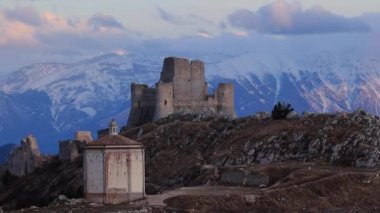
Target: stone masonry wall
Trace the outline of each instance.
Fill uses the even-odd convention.
[[[234,88],[232,84],[222,83],[220,83],[216,91],[217,101],[217,111],[227,115],[230,115],[235,116],[234,101],[233,103],[234,97]]]
[[[129,127],[131,123],[133,127],[134,126],[149,122],[153,120],[154,112],[155,112],[156,98],[156,89],[152,88],[150,88],[146,85],[142,84],[138,84],[132,83],[131,86],[131,104],[130,115],[128,119],[128,125]]]
[[[21,141],[21,142],[20,146],[16,148],[11,152],[10,157],[8,163],[8,171],[13,175],[18,176],[22,176],[31,173],[37,168],[42,166],[44,159],[41,155],[38,148],[37,140],[31,135],[30,135]]]
[[[87,143],[93,141],[93,139],[91,135],[91,132],[89,131],[77,131],[75,134],[75,140],[82,141]]]
[[[173,83],[165,83],[161,82],[163,83],[158,83],[156,86],[157,91],[155,108],[154,117],[151,121],[156,120],[162,117],[164,117],[171,114],[174,110],[173,105]]]
[[[79,153],[77,145],[75,142],[76,141],[60,141],[59,144],[59,160],[62,161],[74,161],[79,155]]]

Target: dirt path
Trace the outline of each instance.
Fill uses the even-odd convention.
[[[268,188],[261,190],[264,192],[270,192],[275,191],[284,190],[296,187],[303,187],[312,184],[316,184],[341,177],[348,176],[352,175],[352,176],[366,175],[365,177],[363,176],[363,181],[370,181],[370,175],[374,175],[378,174],[375,172],[371,173],[357,172],[341,172],[343,173],[335,174],[331,174],[327,176],[316,177],[305,181],[294,182],[289,184],[285,184],[285,187],[280,185],[284,183],[278,183],[273,185]]]
[[[161,194],[155,195],[147,195],[147,200],[149,204],[149,205],[156,206],[166,206],[166,205],[163,201],[169,198],[181,195],[215,195],[238,194],[254,194],[258,193],[259,189],[254,188],[242,187],[237,187],[217,186],[199,186],[195,187],[185,187],[177,188],[172,190],[166,191]]]

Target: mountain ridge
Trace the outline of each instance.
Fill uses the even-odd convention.
[[[111,53],[86,59],[72,63],[55,63],[37,64],[24,67],[19,70],[1,78],[0,97],[0,117],[18,121],[18,125],[5,129],[5,125],[0,122],[0,128],[1,132],[0,141],[13,143],[20,140],[26,134],[32,133],[36,135],[37,139],[41,139],[41,146],[43,151],[57,151],[56,144],[58,140],[72,137],[76,130],[90,130],[94,134],[99,128],[104,128],[110,119],[116,117],[120,125],[125,125],[129,111],[130,103],[130,83],[134,82],[154,85],[158,80],[161,69],[163,56],[155,55],[130,54],[120,55]],[[278,59],[281,54],[265,61],[269,57],[248,52],[242,55],[228,56],[206,56],[212,61],[206,61],[206,77],[211,89],[215,89],[219,82],[232,82],[235,86],[235,107],[238,115],[243,116],[255,113],[259,111],[270,111],[276,101],[288,101],[299,112],[307,111],[320,112],[352,111],[360,107],[378,116],[380,109],[380,72],[376,72],[380,66],[380,59],[374,57],[354,60],[352,56],[332,58],[325,51],[315,55],[310,59],[313,63],[300,64],[301,59]],[[31,127],[36,123],[40,124],[52,134],[48,138],[43,131]],[[19,116],[12,111],[18,108]],[[342,73],[350,73],[350,75],[342,75]],[[21,117],[31,117],[25,120]],[[202,59],[202,55],[196,58]]]

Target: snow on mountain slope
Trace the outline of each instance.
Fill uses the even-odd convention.
[[[130,103],[130,83],[134,82],[152,85],[158,81],[162,66],[163,56],[135,54],[124,55],[108,54],[69,64],[61,64],[53,63],[32,65],[21,69],[0,80],[0,143],[15,143],[27,134],[32,133],[36,135],[45,151],[57,151],[56,144],[59,139],[71,138],[76,129],[89,130],[94,133],[100,128],[104,128],[111,117],[118,118],[120,126],[126,124]],[[298,112],[307,111],[325,112],[348,111],[361,107],[375,114],[380,114],[380,55],[375,54],[370,57],[360,57],[358,52],[342,51],[337,52],[315,51],[295,56],[290,52],[282,50],[274,53],[253,51],[242,54],[231,55],[205,54],[205,60],[201,54],[197,58],[206,61],[206,74],[211,88],[216,88],[219,82],[232,82],[235,86],[235,107],[239,116],[247,115],[260,111],[270,111],[276,101],[286,101],[291,103]]]
[[[130,87],[131,82],[147,83],[151,85],[157,81],[161,67],[161,59],[153,57],[147,58],[136,55],[124,55],[109,54],[71,64],[38,64],[23,68],[0,80],[0,90],[4,94],[0,97],[0,117],[4,117],[8,120],[15,120],[18,124],[0,131],[0,143],[11,142],[15,143],[28,133],[36,134],[44,144],[66,138],[71,138],[75,130],[81,129],[90,130],[94,133],[100,128],[104,128],[110,118],[115,117],[119,119],[121,125],[125,125],[129,111]],[[44,114],[49,117],[42,119],[38,117],[28,118],[35,110],[35,106],[31,106],[29,100],[21,104],[9,97],[22,97],[32,91],[37,94],[46,94],[47,99],[40,100],[39,105],[46,106]],[[36,123],[43,123],[50,132],[54,133],[52,137],[45,137],[46,134],[39,130],[32,131],[33,120]],[[12,109],[16,109],[21,113],[14,113]],[[28,100],[34,98],[27,96]],[[2,102],[5,107],[1,107]]]
[[[375,114],[379,114],[380,110],[380,56],[364,58],[350,52],[344,53],[321,52],[311,56],[305,60],[304,56],[294,57],[290,60],[286,55],[276,54],[269,56],[262,54],[249,52],[245,54],[225,60],[220,63],[208,65],[208,78],[234,82],[237,89],[236,103],[238,114],[243,115],[249,114],[259,110],[263,110],[268,111],[278,101],[287,101],[293,104],[297,111],[335,112],[336,111],[351,111],[359,108],[363,108]]]
[[[66,114],[76,109],[77,113],[83,113],[87,116],[78,116],[84,119],[96,116],[99,111],[106,110],[110,103],[126,103],[129,99],[129,88],[132,81],[151,84],[156,81],[157,75],[161,65],[147,59],[132,55],[128,55],[122,56],[114,54],[109,54],[86,60],[73,64],[39,64],[23,68],[2,81],[1,90],[9,94],[22,93],[29,90],[33,90],[46,92],[50,98],[52,103],[51,113],[56,124],[57,131],[64,129],[72,125],[64,122]]]

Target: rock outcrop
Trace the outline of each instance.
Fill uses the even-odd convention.
[[[302,117],[294,117],[283,120],[273,120],[267,115],[263,113],[256,115],[237,119],[210,113],[197,114],[191,113],[177,113],[149,124],[136,128],[128,129],[124,134],[143,143],[146,148],[147,174],[147,180],[164,186],[185,185],[194,185],[207,182],[211,179],[220,178],[220,168],[232,167],[242,165],[268,164],[291,161],[300,162],[320,162],[326,164],[338,166],[347,166],[361,168],[378,168],[380,164],[380,121],[379,117],[360,111],[353,113],[323,114],[306,114]],[[167,170],[167,164],[172,165]]]

